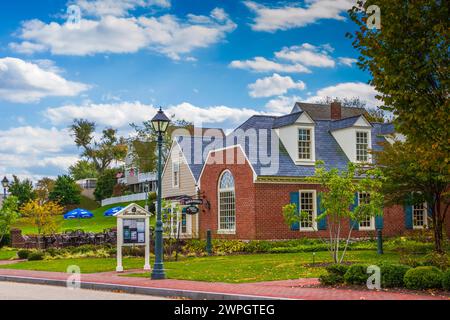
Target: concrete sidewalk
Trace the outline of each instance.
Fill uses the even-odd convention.
[[[81,288],[101,290],[120,291],[128,293],[145,294],[168,297],[182,297],[190,299],[222,300],[239,299],[291,299],[314,300],[449,300],[449,296],[440,296],[423,293],[387,291],[378,291],[326,288],[310,287],[318,284],[317,279],[305,279],[254,283],[238,284],[218,283],[178,280],[163,280],[155,281],[145,278],[140,278],[121,276],[113,271],[108,273],[88,274],[81,274]],[[64,273],[20,270],[0,269],[0,281],[6,281],[65,286],[68,275]]]

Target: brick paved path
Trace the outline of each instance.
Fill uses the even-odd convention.
[[[425,293],[382,291],[376,291],[345,289],[323,288],[312,288],[309,286],[318,284],[317,279],[305,279],[267,282],[240,284],[214,283],[193,281],[177,280],[165,280],[155,281],[145,278],[136,278],[120,276],[114,272],[90,274],[81,274],[81,282],[88,282],[101,283],[153,288],[159,288],[181,290],[220,293],[243,295],[266,297],[290,299],[323,300],[414,300],[429,299],[450,300],[449,296],[436,296]],[[10,276],[56,280],[67,280],[67,274],[63,273],[51,272],[16,270],[0,269],[0,276]]]

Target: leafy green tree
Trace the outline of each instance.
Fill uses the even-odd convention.
[[[116,186],[118,170],[116,169],[107,169],[103,171],[103,172],[98,178],[96,188],[94,192],[94,195],[97,201],[100,201],[107,198],[111,197],[113,195],[115,184]]]
[[[132,149],[130,153],[133,158],[133,164],[142,172],[155,172],[157,167],[157,133],[154,131],[150,121],[144,121],[141,126],[135,124],[131,124],[132,128],[136,131],[136,137],[131,142]],[[162,159],[164,164],[169,154],[172,143],[173,134],[178,130],[188,130],[192,135],[194,128],[192,123],[182,120],[178,120],[170,123],[168,128],[163,138]]]
[[[2,207],[0,210],[0,243],[2,243],[4,236],[10,233],[10,229],[13,224],[17,221],[20,216],[19,211],[18,198],[15,196],[10,196],[3,200]]]
[[[357,26],[357,30],[348,36],[353,39],[353,45],[360,53],[358,66],[371,74],[372,78],[370,82],[380,94],[378,98],[383,102],[382,108],[393,113],[397,130],[404,135],[417,147],[422,147],[422,153],[418,160],[431,163],[449,172],[450,134],[448,127],[450,120],[449,85],[450,37],[449,19],[450,2],[438,0],[401,1],[383,0],[368,0],[359,2],[350,12],[350,17]],[[372,13],[364,10],[372,5],[377,5],[381,11],[381,26],[380,30],[368,28],[366,22]],[[430,167],[428,163],[419,166]]]
[[[76,145],[83,150],[81,156],[92,162],[99,175],[108,168],[115,161],[123,161],[127,151],[126,144],[123,138],[117,137],[117,130],[111,128],[107,128],[102,131],[102,137],[97,141],[94,136],[96,129],[96,123],[83,119],[75,119],[73,123],[70,127],[74,137]]]
[[[75,181],[76,180],[80,180],[90,178],[97,178],[98,174],[95,164],[93,162],[86,160],[80,160],[75,164],[69,167],[69,173]]]
[[[11,195],[17,197],[17,198],[19,202],[19,207],[31,200],[34,200],[36,197],[36,193],[30,180],[26,179],[22,181],[16,176],[13,176],[13,180],[9,187],[9,191]]]
[[[76,184],[74,179],[66,174],[62,176],[58,176],[53,189],[49,195],[49,200],[56,202],[63,206],[80,204],[81,200],[81,191],[80,187]]]
[[[335,168],[327,170],[323,162],[317,161],[315,176],[308,179],[310,182],[317,183],[323,191],[319,193],[320,199],[320,206],[322,213],[317,218],[317,223],[326,218],[327,228],[329,236],[329,241],[322,240],[328,245],[328,249],[334,262],[339,264],[343,262],[355,224],[365,219],[382,215],[383,201],[383,196],[381,192],[382,180],[381,172],[376,169],[357,169],[354,164],[349,163],[347,169],[340,171]],[[293,223],[300,223],[303,221],[308,221],[308,212],[299,212],[296,204],[288,204],[283,207],[283,214],[285,222],[289,225]],[[370,196],[370,201],[354,204],[355,192],[367,192]],[[350,226],[346,235],[343,227],[344,221],[353,221]],[[316,227],[312,224],[313,231],[318,231]]]
[[[448,188],[450,179],[450,172],[445,170],[438,164],[428,161],[417,161],[418,155],[422,155],[422,151],[421,147],[408,142],[403,142],[397,141],[392,145],[388,143],[383,143],[383,151],[373,152],[375,161],[383,173],[385,179],[383,185],[383,190],[387,204],[407,204],[412,205],[426,202],[431,211],[432,225],[434,234],[435,250],[438,252],[444,252],[444,248],[443,243],[445,239],[443,231],[445,219],[450,205],[450,192]]]

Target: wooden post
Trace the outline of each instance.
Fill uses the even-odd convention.
[[[117,263],[116,272],[123,272],[122,257],[123,234],[123,220],[120,216],[117,219]]]
[[[150,260],[150,228],[149,217],[146,217],[145,220],[145,261],[144,270],[147,271],[151,271]]]

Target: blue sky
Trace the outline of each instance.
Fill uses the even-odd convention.
[[[68,166],[76,161],[78,153],[66,128],[74,118],[87,118],[97,121],[99,129],[108,126],[116,127],[124,135],[130,135],[129,122],[141,122],[152,117],[156,106],[162,105],[174,117],[211,127],[233,128],[255,113],[283,114],[289,111],[295,101],[314,101],[324,96],[352,97],[358,96],[374,106],[374,89],[367,84],[369,77],[354,64],[357,54],[344,34],[355,29],[347,17],[346,9],[351,7],[352,0],[258,1],[210,0],[19,0],[0,3],[0,146],[0,175],[17,174],[35,179],[65,173]],[[68,7],[80,9],[80,20],[73,20],[77,15],[67,15]]]

